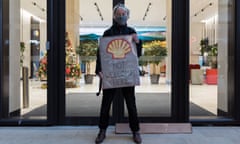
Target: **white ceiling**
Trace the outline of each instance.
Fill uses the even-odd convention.
[[[190,0],[190,20],[193,22],[200,22],[204,20],[206,20],[217,15],[218,11],[218,1],[220,0]],[[211,6],[208,4],[212,3],[212,5]],[[197,14],[197,16],[194,15]]]
[[[46,20],[46,4],[47,0],[21,0],[21,8],[22,8],[27,11],[43,20]],[[34,7],[33,2],[37,3],[36,4]],[[45,9],[45,11],[42,11],[42,9]]]
[[[141,0],[140,4],[139,1],[135,0],[125,0],[125,5],[129,8],[130,12],[130,18],[128,22],[129,25],[140,26],[164,26],[166,22],[162,19],[166,16],[166,0]],[[80,24],[83,26],[102,26],[111,25],[112,21],[112,0],[80,0],[80,14],[83,19]],[[101,12],[104,19],[103,22],[101,19],[98,12],[96,6],[93,4],[96,2]],[[151,5],[148,12],[146,17],[144,21],[143,19],[144,15],[149,3],[151,3]]]
[[[165,26],[166,22],[163,20],[166,15],[166,0],[125,0],[125,4],[130,10],[130,18],[128,22],[129,25],[138,26],[146,26],[144,27],[153,26]],[[112,21],[112,0],[80,0],[80,10],[79,15],[84,19],[79,23],[83,26],[107,26],[111,25]],[[190,0],[190,15],[191,21],[199,22],[202,20],[207,19],[217,14],[218,0]],[[39,17],[46,20],[46,11],[42,11],[41,8],[46,9],[46,0],[21,0],[21,4],[22,8],[28,11],[34,15]],[[102,21],[100,17],[96,7],[94,4],[96,2],[102,14],[104,20]],[[198,12],[203,8],[207,6],[212,1],[213,5],[206,8],[196,16],[193,15]],[[152,3],[144,21],[143,18],[149,3]],[[36,2],[37,5],[33,6],[33,2]]]

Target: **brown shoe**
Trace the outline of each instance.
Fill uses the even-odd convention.
[[[142,140],[139,132],[133,132],[133,141],[137,144],[141,144],[142,142]]]
[[[95,140],[95,143],[98,144],[102,143],[104,140],[106,136],[106,130],[104,129],[100,129],[100,130]]]

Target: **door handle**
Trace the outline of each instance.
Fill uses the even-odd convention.
[[[46,50],[50,50],[50,42],[48,40],[46,43]]]

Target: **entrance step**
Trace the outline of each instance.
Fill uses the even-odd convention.
[[[140,133],[147,134],[164,134],[173,133],[192,133],[192,125],[189,123],[141,123],[140,126]],[[115,133],[120,134],[124,134],[131,133],[131,131],[128,123],[117,123],[115,129]]]

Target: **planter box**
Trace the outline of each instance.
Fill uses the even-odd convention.
[[[207,69],[206,72],[206,83],[209,84],[217,84],[218,70],[216,69]]]
[[[151,84],[159,84],[159,80],[160,76],[159,74],[153,74],[155,75],[150,75],[151,80]]]
[[[92,84],[93,83],[93,79],[94,75],[84,75],[85,84]]]
[[[203,70],[199,69],[192,69],[191,72],[191,84],[199,85],[203,84]]]

